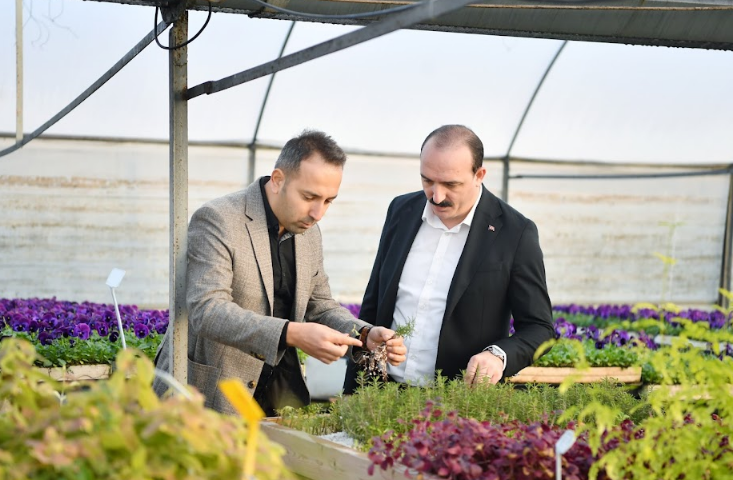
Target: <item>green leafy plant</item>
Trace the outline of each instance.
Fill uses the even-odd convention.
[[[733,450],[728,443],[733,433],[731,421],[733,413],[733,358],[726,355],[717,356],[722,346],[730,343],[730,332],[714,331],[703,332],[710,345],[713,355],[704,355],[688,341],[691,335],[699,336],[694,325],[675,318],[683,327],[679,337],[673,340],[670,346],[651,352],[647,360],[657,376],[660,386],[650,391],[638,408],[647,408],[653,413],[628,430],[611,429],[620,412],[618,407],[593,401],[581,408],[572,408],[565,413],[564,419],[576,418],[580,420],[579,428],[588,434],[588,442],[595,454],[603,454],[590,470],[590,478],[595,478],[602,472],[612,479],[644,478],[667,479],[728,479],[733,468]],[[617,447],[605,453],[603,445],[610,443]],[[593,419],[593,423],[585,423],[585,419]]]
[[[111,342],[108,338],[99,336],[95,331],[87,340],[80,340],[72,337],[60,338],[46,345],[35,342],[36,349],[39,355],[35,365],[46,367],[60,367],[72,365],[107,364],[112,364],[121,347],[121,342]],[[158,347],[164,335],[153,333],[144,338],[139,338],[134,335],[125,336],[128,347],[138,350],[151,360],[155,358]],[[12,336],[32,342],[31,335],[25,332],[14,332]]]
[[[312,435],[324,435],[336,432],[341,431],[342,426],[337,403],[312,403],[301,408],[285,407],[277,412],[280,417],[280,424],[287,427],[306,432]]]
[[[610,344],[606,345],[601,349],[596,348],[595,342],[587,340],[583,341],[562,338],[556,341],[548,352],[535,360],[534,366],[543,367],[575,367],[584,362],[591,367],[621,367],[626,368],[639,364],[639,351],[635,348],[617,346]]]
[[[192,401],[176,396],[160,401],[152,389],[153,365],[145,356],[131,350],[121,351],[116,360],[117,370],[109,380],[92,383],[82,390],[75,390],[54,381],[33,367],[37,357],[33,345],[21,339],[5,339],[0,346],[0,403],[4,406],[0,419],[0,478],[11,480],[31,478],[37,480],[134,479],[138,480],[242,478],[248,430],[241,419],[220,414],[203,407],[203,396],[191,389]],[[260,434],[257,454],[257,479],[291,478],[282,461],[283,449]]]
[[[719,288],[719,293],[721,297],[721,305],[715,305],[714,308],[721,313],[728,319],[727,326],[729,328],[733,327],[733,325],[731,325],[731,321],[733,321],[733,293],[723,288]]]
[[[300,409],[285,409],[281,412],[283,425],[318,435],[344,431],[357,441],[359,448],[368,449],[373,438],[389,431],[405,433],[412,427],[404,420],[418,417],[429,401],[440,402],[442,412],[454,411],[461,417],[497,422],[517,421],[526,423],[543,422],[553,425],[566,426],[570,420],[558,421],[562,412],[572,406],[584,406],[598,398],[610,405],[616,405],[623,413],[618,416],[617,423],[629,418],[639,420],[649,414],[649,410],[636,409],[640,402],[627,390],[611,382],[602,382],[595,384],[579,384],[571,386],[565,395],[553,386],[532,384],[523,387],[505,383],[478,388],[467,385],[460,379],[449,380],[439,374],[434,381],[426,387],[408,387],[395,383],[383,383],[375,380],[359,388],[355,394],[338,398],[335,402],[326,407],[314,405]]]

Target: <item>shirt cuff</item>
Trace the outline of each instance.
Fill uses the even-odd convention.
[[[290,321],[286,321],[283,327],[279,341],[278,347],[278,351],[281,351],[287,349],[287,333],[289,322]]]
[[[495,350],[501,355],[497,355],[498,357],[502,359],[503,365],[503,371],[506,370],[507,362],[507,356],[505,351],[501,348],[495,345],[491,345],[491,346],[485,348],[483,351]]]

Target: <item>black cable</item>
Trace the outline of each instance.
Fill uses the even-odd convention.
[[[270,8],[279,12],[302,17],[318,19],[359,19],[394,13],[410,9],[416,7],[420,2],[377,11],[375,12],[370,12],[350,14],[336,15],[320,14],[294,11],[270,4],[262,0],[250,0],[267,8]]]
[[[158,39],[157,30],[154,38],[157,45],[161,48],[165,50],[173,50],[181,48],[189,44],[195,40],[204,30],[207,26],[210,20],[212,13],[212,3],[210,0],[208,3],[208,13],[207,18],[205,22],[199,31],[191,38],[185,42],[179,45],[175,46],[166,46],[162,45]],[[158,21],[158,12],[159,8],[157,5],[155,8],[154,21],[154,25],[158,26],[157,25]]]

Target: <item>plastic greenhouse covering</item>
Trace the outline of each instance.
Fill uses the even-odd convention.
[[[508,202],[534,220],[539,228],[551,297],[555,303],[621,303],[670,301],[707,306],[717,300],[722,267],[725,224],[731,174],[632,178],[633,174],[688,172],[729,167],[733,150],[732,51],[655,47],[422,31],[402,30],[276,74],[259,129],[255,175],[269,174],[280,145],[306,127],[321,129],[333,136],[350,154],[340,196],[322,222],[326,265],[335,298],[358,303],[366,285],[388,203],[397,194],[419,189],[418,156],[423,137],[440,125],[457,122],[471,127],[483,139],[489,172],[485,185],[497,195],[502,195],[502,157],[510,157]],[[0,277],[4,278],[0,297],[57,296],[66,300],[107,300],[103,279],[113,265],[128,269],[126,301],[146,305],[168,305],[168,53],[152,44],[95,94],[36,141],[0,160]],[[24,124],[29,132],[58,112],[153,28],[153,10],[145,7],[91,2],[35,0],[25,11]],[[269,80],[268,76],[214,95],[198,97],[189,102],[189,214],[207,200],[244,187],[248,179],[246,145],[252,140]],[[292,22],[215,13],[203,34],[188,47],[188,86],[223,77],[276,58]],[[13,2],[2,2],[0,16],[0,150],[15,143],[15,50]],[[296,23],[284,51],[289,54],[357,28],[317,23]],[[189,32],[198,31],[207,14],[191,12]]]

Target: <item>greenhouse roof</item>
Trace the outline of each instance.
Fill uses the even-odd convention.
[[[655,45],[730,50],[733,46],[733,2],[728,0],[495,0],[479,0],[466,7],[408,28],[482,34],[646,45]],[[291,0],[287,2],[271,2],[293,12],[306,12],[326,16],[362,14],[419,2],[415,1],[331,0]],[[342,19],[313,19],[308,16],[276,11],[252,0],[222,0],[211,3],[212,11],[244,14],[265,18],[350,24],[364,23],[372,20]],[[97,0],[115,3],[155,6],[172,3],[158,0]],[[207,10],[210,6],[208,0],[193,0],[190,9]]]

